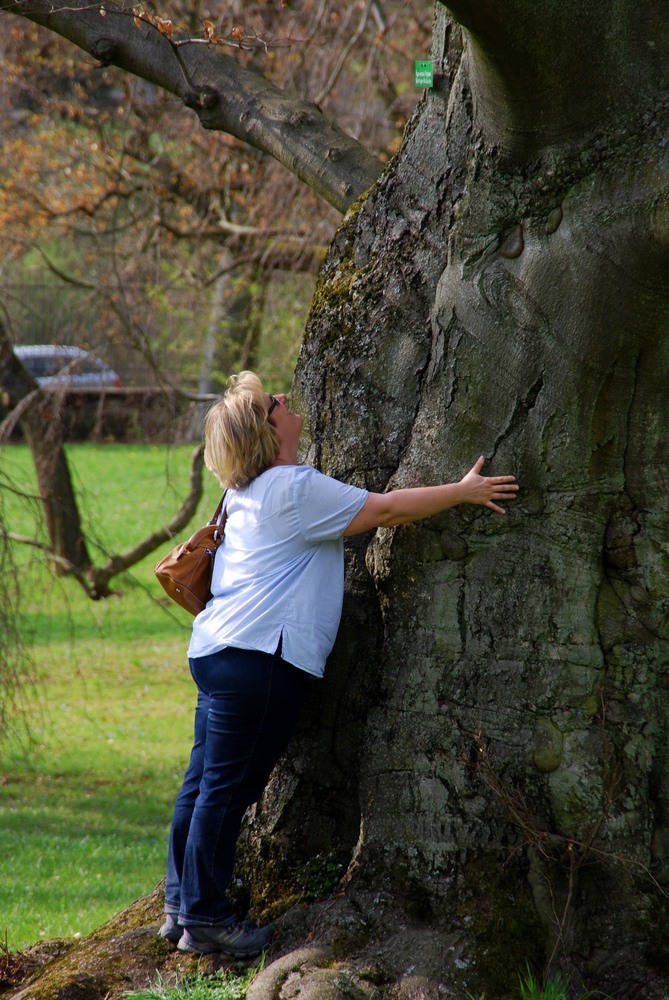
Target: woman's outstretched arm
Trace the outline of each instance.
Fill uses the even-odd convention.
[[[378,527],[388,527],[425,518],[462,503],[468,503],[486,506],[502,514],[506,512],[494,501],[506,501],[514,499],[518,489],[514,476],[487,477],[479,475],[485,461],[482,455],[466,476],[459,482],[430,487],[424,487],[394,490],[383,494],[371,493],[364,505],[345,530],[344,535],[349,536]]]

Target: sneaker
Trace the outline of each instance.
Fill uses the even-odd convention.
[[[158,931],[158,935],[176,945],[178,945],[180,939],[183,933],[183,927],[179,924],[172,914],[167,913],[165,921]]]
[[[273,934],[272,925],[260,928],[248,926],[253,922],[245,921],[241,923],[236,920],[228,924],[216,926],[190,926],[185,928],[178,944],[179,950],[190,953],[203,954],[215,952],[221,952],[232,957],[240,958],[256,956],[268,948]]]

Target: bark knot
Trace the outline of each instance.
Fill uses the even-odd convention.
[[[520,256],[524,248],[524,242],[522,230],[522,226],[520,224],[515,227],[503,237],[500,247],[499,252],[502,257],[512,259]]]
[[[299,110],[289,114],[286,120],[288,125],[292,127],[295,127],[312,124],[314,120],[312,116],[307,112],[303,110]]]
[[[561,204],[554,209],[549,213],[545,226],[545,232],[547,235],[551,235],[556,232],[563,218],[563,210]]]
[[[215,88],[207,85],[197,89],[189,91],[183,99],[186,106],[197,111],[203,109],[209,109],[218,103],[218,94]]]
[[[117,53],[117,46],[115,40],[105,37],[99,37],[92,42],[90,48],[91,54],[97,58],[103,66],[109,65],[114,59]]]

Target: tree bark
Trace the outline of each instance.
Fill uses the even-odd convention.
[[[173,93],[197,114],[205,129],[224,131],[273,156],[340,211],[344,211],[379,177],[383,164],[321,113],[317,106],[284,93],[260,74],[245,69],[217,46],[192,43],[176,47],[147,21],[138,22],[130,9],[122,13],[112,7],[92,6],[85,0],[53,5],[49,0],[0,0],[0,10],[22,15],[66,37],[106,65],[116,65]]]
[[[484,453],[490,474],[516,473],[521,497],[504,518],[477,508],[456,509],[420,524],[390,529],[349,545],[344,619],[323,691],[316,693],[295,746],[248,824],[241,870],[252,879],[256,903],[278,887],[271,874],[324,852],[350,863],[348,890],[378,942],[396,931],[394,907],[442,929],[442,958],[429,974],[500,997],[515,989],[525,962],[558,965],[578,982],[626,996],[663,996],[669,965],[666,939],[669,868],[668,530],[669,302],[666,55],[669,32],[660,4],[485,3],[452,3],[468,30],[453,29],[443,8],[437,12],[433,58],[436,82],[407,129],[398,160],[346,217],[323,266],[296,375],[293,397],[306,416],[310,460],[327,473],[375,490],[458,479]]]
[[[16,357],[2,320],[0,320],[0,383],[6,408],[13,409],[33,393],[35,398],[19,419],[32,453],[45,522],[53,553],[70,563],[78,573],[85,574],[92,565],[83,532],[63,444],[63,427],[60,419],[57,395],[43,393],[35,380]]]

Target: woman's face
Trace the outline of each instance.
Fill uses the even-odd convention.
[[[268,395],[272,411],[268,418],[276,429],[279,446],[297,447],[303,424],[303,417],[291,411],[288,404],[287,395],[280,393],[273,396]],[[276,401],[276,405],[272,406],[272,401]]]

